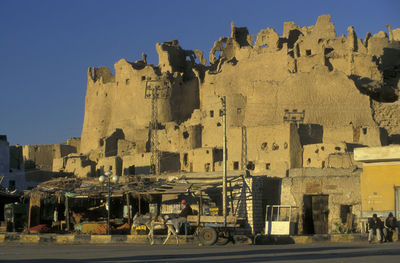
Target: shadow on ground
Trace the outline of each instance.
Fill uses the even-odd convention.
[[[400,256],[400,250],[396,249],[375,249],[378,247],[364,246],[359,247],[343,246],[327,247],[305,248],[284,248],[274,249],[269,246],[268,249],[246,250],[235,251],[213,252],[204,248],[204,253],[184,253],[170,254],[162,253],[158,255],[142,255],[118,257],[119,256],[105,258],[75,259],[47,258],[23,260],[12,260],[12,262],[26,263],[67,262],[65,263],[86,262],[130,262],[135,261],[158,262],[175,262],[179,261],[186,262],[203,262],[207,261],[218,262],[253,262],[286,261],[336,259],[365,258],[373,256],[389,255]],[[362,251],[347,251],[356,249]]]

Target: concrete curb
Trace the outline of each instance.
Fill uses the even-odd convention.
[[[64,235],[56,234],[31,234],[9,233],[0,234],[0,243],[44,244],[127,244],[149,244],[148,240],[146,235],[78,235],[68,234]],[[325,242],[343,243],[350,242],[367,242],[367,234],[333,234],[331,235],[295,236],[257,236],[255,239],[255,244],[260,245],[285,244],[305,244]],[[195,245],[200,244],[196,236],[187,236],[179,235],[178,240],[180,245],[187,244]],[[235,244],[252,244],[252,238],[244,236],[235,236]],[[162,244],[166,237],[166,236],[155,235],[155,244]],[[176,245],[176,240],[172,235],[166,244]]]
[[[19,242],[22,243],[28,243],[32,244],[39,243],[41,239],[41,237],[37,235],[23,235],[19,236]]]
[[[347,242],[354,242],[356,239],[355,235],[331,235],[330,237],[330,241],[333,242],[342,242],[340,243]],[[359,241],[363,240],[363,239],[360,235],[358,239]],[[365,236],[365,241],[367,241],[367,236]]]
[[[57,235],[56,238],[55,243],[60,244],[70,244],[74,243],[75,237],[74,235]]]
[[[307,244],[314,243],[329,242],[336,243],[359,242],[367,242],[367,234],[328,234],[324,235],[315,235],[293,236],[257,236],[255,243],[258,244]]]
[[[293,236],[291,237],[293,240],[295,245],[296,244],[305,244],[312,243],[313,241],[312,236]]]
[[[68,234],[64,235],[56,234],[31,234],[9,233],[0,234],[0,243],[11,243],[34,244],[81,244],[149,244],[148,240],[147,235],[78,235]],[[182,236],[178,236],[178,240],[179,244],[198,244],[198,240],[193,236]],[[162,244],[167,236],[158,235],[154,237],[155,244]],[[167,244],[176,245],[176,239],[171,236],[167,243]]]

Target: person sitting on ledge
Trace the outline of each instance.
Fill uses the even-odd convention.
[[[381,229],[383,225],[381,220],[377,216],[377,214],[373,214],[373,217],[369,219],[368,224],[369,235],[368,236],[368,242],[371,243],[376,235],[380,243],[382,243],[382,234]]]
[[[397,219],[394,217],[392,212],[391,211],[386,219],[383,231],[385,239],[385,241],[392,242],[393,242],[393,234],[397,234],[398,236],[398,226]],[[396,239],[397,241],[397,236]]]

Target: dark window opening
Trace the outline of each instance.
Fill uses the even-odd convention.
[[[14,191],[16,188],[16,184],[15,180],[10,180],[9,183],[8,190],[10,191]]]
[[[266,163],[266,170],[270,170],[271,163],[270,165],[270,163]]]
[[[205,166],[205,172],[209,172],[210,170],[210,163],[206,163]]]
[[[335,150],[340,151],[341,149],[341,147],[335,147]]]
[[[210,110],[210,116],[211,118],[214,117],[214,111],[212,110]]]
[[[367,133],[367,128],[362,128],[363,134],[366,135]]]
[[[247,165],[247,169],[250,170],[254,170],[255,169],[255,165],[254,162],[250,161],[249,161]]]
[[[189,137],[189,133],[186,131],[184,132],[183,133],[183,138],[186,139]]]
[[[340,217],[341,221],[343,224],[347,223],[349,215],[350,214],[351,216],[352,212],[352,206],[350,205],[340,205]]]
[[[261,150],[267,150],[268,148],[268,143],[267,142],[263,142],[261,145]]]
[[[130,81],[129,79],[126,79],[126,85],[129,85]]]
[[[311,163],[311,159],[309,157],[307,160],[307,164],[310,164]]]
[[[219,123],[218,121],[217,126],[220,127],[221,125],[220,121]]]
[[[331,48],[325,48],[324,53],[326,55],[333,51],[335,49]]]
[[[284,149],[287,149],[288,147],[288,143],[286,141],[284,144]]]
[[[274,151],[279,149],[279,145],[278,145],[275,143],[273,143],[272,148],[273,152]]]
[[[129,166],[128,169],[128,174],[131,175],[135,175],[135,165],[131,165],[133,166]]]
[[[306,50],[306,55],[309,56],[311,55],[311,50],[307,49],[309,50]]]
[[[238,170],[239,168],[239,162],[238,161],[234,161],[233,164],[233,170]]]
[[[206,150],[206,153],[209,154],[209,150]]]
[[[219,116],[223,116],[224,115],[224,111],[222,110],[223,109],[219,110]]]
[[[224,161],[223,160],[223,150],[221,149],[215,149],[213,150],[214,158],[214,162]]]
[[[321,166],[321,168],[325,168],[325,161],[322,161]]]
[[[324,151],[325,147],[324,149],[324,146],[321,146],[321,150]]]
[[[142,76],[141,79],[142,81],[146,80],[146,76]]]
[[[188,164],[188,153],[185,153],[183,158],[184,166],[187,166]]]

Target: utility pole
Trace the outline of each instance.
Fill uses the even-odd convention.
[[[158,136],[157,132],[158,128],[158,99],[165,99],[169,97],[169,91],[170,85],[166,78],[158,78],[155,80],[147,80],[146,83],[145,99],[151,99],[151,121],[149,126],[150,132],[150,138],[151,158],[150,169],[152,174],[159,175],[160,173],[160,153],[158,147]]]
[[[158,96],[158,92],[159,86],[157,85],[152,88],[151,103],[152,109],[150,130],[151,138],[150,144],[151,150],[151,163],[150,167],[151,169],[151,173],[154,174],[159,175],[160,173],[160,156],[158,146],[158,132],[157,134],[158,126],[158,101],[157,103]]]
[[[222,119],[223,135],[223,185],[223,208],[224,226],[226,226],[227,208],[227,157],[227,149],[226,128],[226,96],[221,97],[222,107],[222,115],[223,121]]]
[[[247,131],[246,126],[242,126],[242,143],[241,160],[241,170],[245,170],[246,169],[247,161]]]
[[[116,183],[118,183],[119,179],[119,176],[115,175],[111,178],[112,174],[111,167],[110,170],[104,173],[98,178],[100,183],[102,184],[107,181],[107,193],[108,191],[107,198],[107,235],[111,234],[110,233],[110,217],[111,203],[111,199],[112,191],[111,182]],[[104,170],[104,166],[101,167],[102,173]]]

